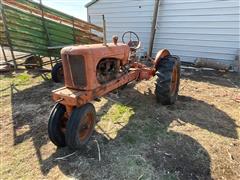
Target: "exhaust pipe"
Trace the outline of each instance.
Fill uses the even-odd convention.
[[[103,13],[102,17],[103,21],[103,45],[106,46],[107,46],[107,42],[106,31],[106,23],[105,16]]]

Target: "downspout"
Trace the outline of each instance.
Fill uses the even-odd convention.
[[[91,18],[89,14],[89,10],[87,6],[87,19],[90,24],[91,22]]]
[[[153,18],[151,32],[150,36],[150,40],[148,52],[148,57],[151,57],[152,55],[153,46],[155,37],[156,29],[157,21],[158,13],[160,2],[160,0],[155,0],[155,5],[154,7]]]

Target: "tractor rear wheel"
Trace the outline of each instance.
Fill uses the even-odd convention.
[[[157,98],[157,101],[164,105],[169,105],[174,104],[177,99],[179,89],[180,81],[180,61],[178,57],[174,56],[169,56],[160,60],[159,65],[158,63],[157,70],[156,74],[157,76],[155,93]]]
[[[79,149],[88,142],[93,132],[96,122],[96,112],[94,106],[90,103],[89,103],[79,108],[75,108],[72,113],[68,122],[67,121],[66,141],[69,148],[74,149]]]
[[[52,80],[56,83],[60,83],[64,81],[63,67],[62,63],[58,63],[54,65],[51,72],[52,78]]]
[[[59,147],[63,147],[66,146],[65,138],[66,124],[68,119],[66,117],[66,109],[64,105],[58,103],[58,104],[55,105],[52,110],[49,117],[48,128],[48,134],[50,139],[55,145]]]

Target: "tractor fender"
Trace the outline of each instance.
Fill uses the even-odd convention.
[[[171,55],[169,51],[167,49],[163,49],[159,51],[158,52],[154,61],[154,67],[157,69],[161,60],[162,59]]]

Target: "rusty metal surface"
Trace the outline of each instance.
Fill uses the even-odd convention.
[[[87,85],[86,77],[85,60],[83,56],[81,55],[69,55],[68,60],[68,67],[70,67],[70,70],[72,82],[74,85],[74,86],[78,88],[83,87]]]
[[[87,103],[104,95],[134,80],[148,80],[154,76],[156,71],[156,68],[161,59],[170,55],[168,50],[164,49],[159,52],[154,62],[147,65],[139,62],[138,59],[131,61],[131,52],[129,46],[121,43],[117,43],[117,39],[113,37],[113,43],[105,45],[101,44],[70,46],[62,49],[61,53],[63,64],[65,83],[65,87],[53,91],[53,100],[58,101],[67,107],[69,115],[74,107],[80,107]]]
[[[65,87],[55,90],[52,93],[54,102],[55,101],[61,100],[60,103],[65,105],[66,106],[75,107],[73,106],[79,107],[95,99],[104,95],[105,95],[113,90],[118,88],[127,83],[135,80],[139,78],[140,71],[139,69],[135,69],[128,73],[104,85],[99,86],[99,87],[94,90],[76,90]]]
[[[100,86],[101,84],[98,80],[97,75],[97,71],[96,73],[97,66],[101,60],[105,59],[114,58],[115,60],[119,60],[121,66],[122,66],[128,63],[129,48],[127,45],[123,44],[108,44],[108,46],[107,47],[101,44],[95,44],[91,45],[86,45],[72,46],[64,48],[61,50],[63,66],[65,77],[65,86],[70,88],[84,90],[93,90]],[[72,69],[71,64],[69,64],[70,57],[73,56],[77,56],[80,55],[84,57],[85,65],[84,63],[84,68],[86,71],[86,73],[82,72],[78,72],[77,75],[73,73],[77,73],[70,70]],[[75,83],[74,82],[73,77],[76,76],[82,76],[86,77],[86,82],[87,82],[86,86],[80,85],[80,86]],[[79,61],[81,60],[76,58],[75,61]]]
[[[146,67],[147,68],[143,68],[140,70],[140,74],[138,80],[148,80],[152,78],[155,74],[155,69],[154,68],[150,68]]]
[[[157,68],[159,64],[161,59],[163,58],[171,55],[169,51],[167,49],[164,49],[160,50],[157,54],[154,62],[155,66],[155,68]]]

